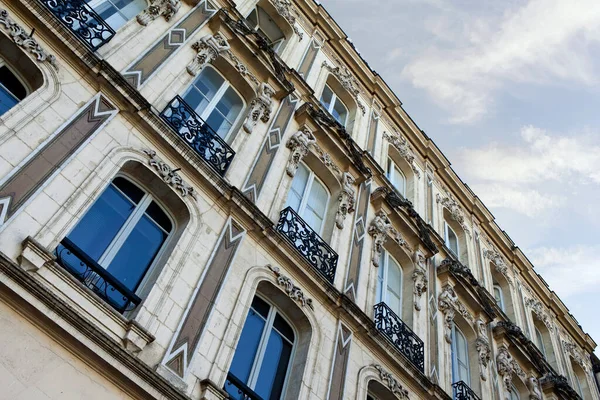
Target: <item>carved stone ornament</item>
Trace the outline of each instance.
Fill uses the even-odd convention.
[[[330,154],[326,152],[316,143],[312,148],[320,160],[327,168],[331,170],[334,175],[341,176],[342,172],[340,168],[336,165]]]
[[[498,353],[496,357],[496,364],[498,373],[501,377],[504,383],[504,388],[507,394],[510,392],[512,384],[512,375],[515,374],[520,377],[523,381],[527,381],[527,376],[523,371],[519,365],[513,358],[508,351],[507,347],[505,345],[501,345],[498,349]]]
[[[293,300],[299,303],[302,307],[307,306],[314,310],[313,304],[313,300],[306,297],[302,290],[297,286],[294,283],[290,278],[282,274],[281,273],[279,267],[274,267],[269,264],[267,267],[274,273],[277,278],[278,285],[283,287],[287,295]]]
[[[384,370],[382,366],[378,364],[371,365],[379,372],[381,381],[385,383],[390,391],[397,397],[403,400],[409,400],[408,392],[388,371]]]
[[[414,161],[415,159],[414,152],[407,139],[398,133],[389,134],[386,132],[384,132],[383,137],[391,143],[397,150],[402,158],[408,163],[415,174],[420,178],[421,174]]]
[[[553,331],[553,324],[551,319],[541,302],[535,299],[526,296],[525,301],[526,306],[530,307],[531,309],[536,315],[544,324],[548,329],[549,331]]]
[[[567,354],[569,354],[575,362],[581,366],[587,373],[591,368],[591,362],[587,361],[588,357],[585,356],[583,351],[574,343],[566,341],[567,340],[562,340],[563,347]]]
[[[316,139],[312,132],[308,128],[304,127],[291,136],[286,145],[291,151],[286,168],[286,172],[290,177],[294,177],[301,161],[308,153],[311,146],[315,145]]]
[[[181,0],[152,0],[150,5],[138,15],[136,18],[139,24],[146,26],[151,22],[158,18],[158,17],[163,16],[167,22],[178,12],[181,7]]]
[[[360,102],[359,97],[360,91],[358,82],[349,69],[345,66],[331,67],[333,66],[328,65],[326,61],[321,64],[336,77],[341,84],[344,89],[348,91],[351,96],[356,100],[358,106],[361,110],[364,116],[366,113],[366,107]]]
[[[256,86],[260,86],[261,84],[257,78],[237,56],[235,56],[231,50],[227,50],[223,52],[226,57],[230,59],[234,65],[236,69],[242,76],[246,77],[253,82]]]
[[[388,217],[383,210],[379,210],[371,222],[367,231],[373,238],[372,257],[372,262],[375,267],[379,267],[379,262],[383,248],[383,246],[387,240],[388,236],[392,238],[396,243],[402,247],[409,253],[413,253],[413,250],[406,240],[402,236],[392,225]]]
[[[154,150],[144,150],[150,159],[149,158],[148,164],[153,167],[164,182],[173,187],[176,191],[180,193],[181,197],[185,197],[188,195],[197,200],[194,188],[187,184],[177,173],[177,169],[174,169],[159,158]]]
[[[484,257],[488,259],[494,266],[496,270],[503,275],[510,284],[512,284],[512,280],[509,275],[508,267],[503,257],[497,251],[484,249],[483,253]]]
[[[49,54],[39,45],[37,41],[30,36],[24,29],[11,18],[10,18],[7,10],[0,8],[0,23],[8,33],[14,43],[35,56],[36,60],[40,62],[47,62],[54,67],[57,68],[56,59],[54,55]]]
[[[195,76],[201,71],[204,66],[216,60],[219,55],[230,49],[230,46],[226,38],[221,33],[217,33],[214,35],[207,35],[192,44],[192,47],[197,53],[192,62],[186,68],[190,75]]]
[[[413,292],[414,298],[413,297],[414,307],[416,311],[421,311],[421,297],[426,291],[428,282],[425,269],[422,268],[416,265],[412,275],[412,277],[414,284]]]
[[[437,203],[441,203],[443,207],[447,208],[451,216],[461,227],[466,233],[470,235],[470,231],[467,226],[463,213],[457,201],[447,192],[445,197],[438,193],[436,196]]]
[[[484,321],[480,318],[478,318],[475,323],[476,325],[477,338],[475,343],[478,354],[478,358],[480,369],[480,376],[483,381],[487,380],[488,372],[487,372],[489,363],[491,359],[491,347],[488,340],[487,336],[486,325]]]
[[[472,326],[474,322],[474,318],[459,300],[452,286],[446,284],[438,297],[438,309],[444,315],[445,339],[448,343],[452,343],[452,326],[456,312],[460,313]]]
[[[265,83],[263,83],[259,86],[257,95],[250,103],[249,111],[243,126],[244,130],[248,133],[251,133],[258,122],[259,119],[266,124],[271,116],[273,102],[271,97],[276,93],[270,86]]]
[[[343,229],[345,220],[348,213],[354,212],[356,199],[355,198],[355,189],[354,191],[355,178],[348,172],[344,172],[342,175],[342,189],[338,197],[338,209],[336,213],[336,225],[338,229]]]
[[[272,3],[280,16],[287,20],[292,27],[294,31],[299,37],[301,41],[303,37],[303,33],[297,28],[296,23],[296,18],[293,14],[293,8],[291,0],[272,0]]]
[[[543,399],[541,391],[539,386],[539,382],[537,378],[533,376],[531,376],[526,380],[526,385],[530,393],[529,400],[541,400]]]

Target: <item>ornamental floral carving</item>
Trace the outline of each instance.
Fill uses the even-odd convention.
[[[290,278],[280,272],[280,268],[272,266],[270,264],[266,266],[274,273],[277,278],[277,282],[279,286],[283,287],[284,290],[289,297],[296,302],[298,302],[302,307],[307,306],[314,310],[313,304],[313,300],[306,297],[303,291],[297,286],[294,283]]]
[[[149,6],[139,14],[136,18],[139,24],[146,26],[151,22],[158,18],[158,17],[163,16],[167,22],[176,14],[181,7],[181,0],[153,0]]]
[[[589,371],[591,368],[587,359],[589,358],[585,356],[584,353],[575,343],[564,340],[562,340],[563,347],[566,352],[572,357],[574,361],[578,363],[584,370]]]
[[[338,209],[336,213],[336,225],[338,229],[343,229],[344,224],[347,214],[353,212],[355,208],[355,191],[354,189],[355,179],[349,172],[344,172],[342,175],[342,189],[338,197]]]
[[[526,385],[530,393],[530,395],[529,400],[542,400],[542,394],[539,386],[539,382],[537,378],[533,376],[531,376],[526,380]]]
[[[207,35],[192,44],[192,47],[197,53],[192,62],[186,68],[190,75],[195,76],[200,72],[205,65],[211,63],[219,57],[219,55],[229,50],[230,46],[226,38],[221,33],[217,33],[214,35]]]
[[[47,62],[54,67],[57,68],[56,59],[54,55],[49,54],[39,45],[37,41],[30,36],[22,27],[11,18],[10,18],[7,10],[0,8],[0,24],[8,34],[14,43],[35,56],[36,60],[40,62]]]
[[[251,101],[248,114],[243,125],[244,130],[248,133],[251,133],[258,122],[259,118],[262,122],[267,123],[271,117],[272,107],[272,96],[276,93],[270,86],[265,83],[263,83],[259,86],[257,96]]]
[[[421,311],[421,299],[422,295],[426,292],[428,282],[425,269],[421,268],[420,266],[416,265],[412,275],[413,283],[414,283],[413,294],[414,298],[413,299],[414,307],[416,311]]]
[[[383,246],[387,240],[388,236],[392,238],[397,244],[404,248],[408,252],[412,254],[413,250],[406,240],[402,236],[392,225],[390,220],[383,210],[379,210],[371,222],[367,231],[373,238],[372,255],[372,262],[375,267],[379,267],[379,262],[383,248]]]
[[[466,233],[470,235],[470,231],[467,226],[465,218],[461,209],[458,203],[450,194],[451,193],[446,192],[446,196],[442,196],[439,192],[436,196],[436,201],[448,210],[451,216],[461,227]]]
[[[472,325],[474,322],[474,318],[459,300],[453,288],[449,285],[445,285],[438,297],[438,309],[444,315],[445,339],[448,343],[452,343],[452,325],[457,311],[462,316]]]
[[[336,77],[341,84],[344,89],[356,100],[358,106],[361,110],[364,116],[366,113],[366,107],[360,102],[359,97],[360,91],[358,82],[351,72],[346,66],[342,66],[334,67],[328,65],[326,61],[321,64]]]
[[[544,324],[548,329],[549,331],[553,331],[553,324],[551,319],[541,302],[536,299],[531,298],[527,297],[525,300],[525,304],[529,307]]]
[[[301,41],[303,37],[303,34],[297,27],[295,23],[297,18],[293,15],[293,8],[291,0],[273,0],[272,2],[276,10],[280,16],[287,20],[292,27],[294,31],[299,37]]]
[[[408,395],[408,391],[402,387],[402,386],[388,371],[384,370],[382,366],[378,364],[371,365],[379,372],[381,381],[386,384],[388,388],[394,395],[400,399],[405,400],[409,399]]]
[[[389,134],[386,132],[384,132],[383,137],[391,143],[397,150],[402,158],[408,163],[415,174],[420,178],[421,174],[414,161],[415,159],[414,152],[407,139],[398,133]]]
[[[316,145],[316,139],[312,132],[307,127],[303,127],[291,136],[286,145],[291,151],[286,168],[286,172],[290,177],[294,177],[300,163],[304,157],[308,154],[310,147]]]
[[[476,326],[477,338],[475,343],[478,354],[478,358],[480,369],[480,376],[483,381],[487,380],[488,373],[487,371],[489,363],[491,359],[491,347],[488,340],[485,322],[480,318],[478,318],[475,323]]]
[[[331,170],[334,175],[341,176],[342,174],[341,169],[336,165],[331,156],[331,155],[326,152],[316,143],[312,148],[319,159],[327,168]]]
[[[149,158],[148,164],[154,168],[165,183],[173,187],[176,191],[180,193],[181,197],[185,197],[188,195],[197,200],[194,188],[186,183],[177,172],[179,169],[174,169],[159,158],[154,150],[144,150],[150,159]]]
[[[512,375],[515,374],[520,377],[523,381],[527,381],[527,375],[523,371],[519,365],[513,358],[508,351],[507,347],[505,345],[501,345],[498,349],[498,353],[496,357],[496,364],[498,372],[502,379],[504,383],[504,387],[507,393],[509,393],[511,389],[512,379]]]
[[[497,251],[484,249],[483,253],[484,257],[488,259],[494,266],[496,270],[503,275],[510,284],[512,284],[512,280],[509,275],[508,267],[503,257]]]
[[[254,74],[252,74],[245,64],[236,56],[235,56],[231,50],[227,50],[222,53],[231,60],[234,66],[239,73],[253,82],[257,86],[261,86],[259,81]],[[273,96],[268,96],[271,97]]]

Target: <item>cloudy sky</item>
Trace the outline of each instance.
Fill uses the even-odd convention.
[[[559,295],[586,331],[600,344],[600,259],[600,56],[600,1],[594,0],[394,0],[356,0],[321,0],[322,4],[338,22],[373,69],[377,71],[395,91],[407,111],[448,157],[457,172],[493,212],[498,223],[530,259],[549,284]]]

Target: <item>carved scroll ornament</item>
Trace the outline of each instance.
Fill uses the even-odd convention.
[[[207,35],[192,44],[192,47],[197,53],[192,62],[187,66],[186,70],[190,75],[195,76],[201,71],[203,67],[217,59],[219,55],[229,50],[230,46],[226,38],[221,33],[217,33],[214,35]]]
[[[397,397],[402,400],[409,400],[408,392],[388,371],[384,370],[382,366],[378,364],[371,365],[379,372],[381,381],[385,383],[390,391]]]
[[[503,275],[510,284],[512,284],[512,280],[509,274],[509,270],[507,265],[502,256],[497,251],[484,249],[483,253],[484,257],[488,259],[494,266],[496,270]]]
[[[456,312],[463,316],[472,326],[474,322],[474,318],[459,300],[452,286],[446,284],[438,297],[438,308],[442,313],[444,315],[445,339],[448,343],[452,343],[452,328]]]
[[[355,208],[356,196],[354,188],[355,179],[349,172],[344,172],[342,175],[342,189],[338,198],[338,209],[336,213],[336,225],[338,229],[343,229],[345,219],[348,213],[354,212]]]
[[[294,31],[299,37],[301,41],[303,37],[303,33],[297,28],[296,23],[296,18],[293,14],[293,8],[291,0],[272,0],[272,2],[279,15],[288,21],[288,22],[292,27]]]
[[[322,62],[322,67],[324,67],[334,75],[341,84],[344,89],[354,98],[358,106],[361,110],[364,116],[366,113],[366,107],[360,102],[359,97],[360,91],[358,82],[349,69],[345,66],[331,67],[333,66],[328,65],[326,61]]]
[[[170,21],[173,16],[178,12],[181,7],[181,0],[153,0],[149,6],[139,14],[136,18],[139,24],[146,26],[151,22],[158,18],[158,17],[163,16],[166,21]]]
[[[406,249],[407,252],[412,253],[413,251],[411,247],[398,231],[393,227],[388,217],[381,209],[375,216],[368,228],[367,232],[373,237],[372,256],[372,262],[375,267],[379,267],[379,262],[383,248],[383,246],[387,240],[388,236],[392,238],[397,244]]]
[[[248,133],[251,133],[258,122],[259,118],[262,122],[267,123],[271,117],[272,107],[272,98],[275,92],[270,86],[265,83],[263,83],[259,86],[257,96],[251,101],[248,114],[243,125],[244,130]]]
[[[286,145],[291,151],[286,168],[286,172],[290,177],[294,177],[300,163],[308,153],[310,151],[310,147],[316,145],[316,139],[312,132],[307,127],[303,127],[291,136]]]
[[[13,42],[35,56],[36,60],[40,62],[47,62],[57,69],[56,56],[49,54],[39,45],[37,41],[30,36],[22,27],[11,18],[10,18],[7,10],[0,8],[0,25],[4,27]]]
[[[545,308],[540,301],[526,296],[525,301],[526,306],[530,307],[533,312],[542,321],[549,331],[553,331],[554,328],[551,317],[548,314]]]
[[[153,167],[164,182],[173,187],[176,191],[180,193],[181,197],[185,197],[189,195],[196,200],[196,193],[193,187],[192,187],[185,182],[178,173],[176,169],[174,169],[159,158],[154,150],[143,150],[148,155],[149,159],[148,164]]]
[[[414,152],[409,143],[407,139],[398,133],[389,134],[386,132],[384,132],[383,137],[391,143],[397,150],[402,158],[408,163],[415,174],[420,178],[421,174],[414,161],[415,159]]]
[[[491,359],[491,347],[487,336],[486,325],[484,321],[480,318],[478,318],[475,323],[476,327],[477,337],[475,344],[476,344],[476,349],[478,353],[478,358],[480,369],[480,376],[483,381],[487,380],[488,372],[488,366]]]
[[[467,226],[465,218],[458,202],[447,192],[445,197],[438,193],[435,200],[448,210],[453,220],[457,222],[466,233],[470,235],[470,231]]]
[[[307,306],[312,309],[314,309],[313,304],[313,300],[306,297],[303,291],[297,286],[294,283],[290,278],[280,272],[280,268],[272,266],[270,264],[266,266],[274,273],[277,278],[278,285],[283,287],[288,297],[296,302],[298,302],[302,307]]]

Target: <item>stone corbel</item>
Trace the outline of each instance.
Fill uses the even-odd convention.
[[[178,169],[174,169],[159,158],[154,150],[143,150],[149,156],[148,164],[155,169],[162,180],[167,184],[171,186],[183,197],[189,196],[197,200],[194,188],[186,183],[177,172]]]
[[[485,322],[480,318],[478,318],[475,323],[476,325],[477,338],[475,343],[478,354],[478,358],[480,369],[480,376],[483,381],[487,380],[488,372],[488,366],[491,359],[491,347],[489,343]]]
[[[303,127],[291,136],[286,145],[291,151],[286,168],[287,176],[294,177],[300,163],[310,150],[310,148],[316,144],[316,139],[312,132],[307,127]]]
[[[415,159],[414,152],[408,142],[407,139],[398,133],[390,134],[384,131],[383,137],[391,143],[397,150],[402,158],[408,163],[415,174],[419,178],[422,176],[414,161]]]
[[[7,10],[0,8],[0,24],[12,39],[14,43],[35,56],[36,60],[40,62],[47,62],[55,68],[58,68],[55,56],[47,53],[23,28],[11,18],[10,18]]]
[[[259,118],[262,122],[267,123],[271,117],[273,98],[275,92],[267,83],[263,83],[259,86],[257,96],[251,101],[248,114],[243,125],[244,130],[248,133],[251,133],[258,122]]]
[[[457,311],[460,314],[472,325],[474,324],[474,318],[459,300],[453,288],[449,285],[445,285],[438,297],[438,309],[444,315],[445,339],[447,343],[452,343],[452,325]]]
[[[219,55],[229,50],[230,46],[226,38],[221,33],[217,33],[214,35],[207,35],[192,44],[192,47],[197,53],[192,62],[187,66],[186,70],[190,75],[195,76],[201,71],[204,66],[216,60]]]
[[[467,234],[471,235],[470,231],[467,226],[465,218],[461,209],[457,201],[446,191],[446,196],[442,196],[438,193],[436,196],[436,202],[439,203],[448,210],[451,216],[461,227]]]
[[[371,366],[379,372],[381,381],[385,383],[390,391],[397,397],[402,400],[409,400],[408,392],[388,371],[384,370],[382,366],[378,364],[374,364]]]
[[[338,229],[343,229],[345,220],[348,213],[354,212],[356,199],[355,194],[354,186],[355,182],[355,178],[348,172],[344,172],[342,175],[342,189],[338,198],[338,209],[336,213],[336,225]]]
[[[38,242],[30,236],[22,242],[22,252],[18,259],[21,267],[25,270],[31,272],[35,272],[42,268],[46,263],[54,261],[56,259],[54,255]]]
[[[424,254],[418,249],[414,254],[414,260],[415,268],[412,277],[414,285],[413,292],[413,297],[414,307],[416,311],[421,311],[421,297],[427,291],[428,280],[426,276],[426,258]]]
[[[375,267],[379,267],[379,263],[384,245],[387,239],[389,230],[393,229],[390,221],[385,212],[379,210],[371,222],[367,231],[369,235],[373,237],[372,254],[372,262]]]
[[[526,381],[526,385],[530,393],[530,395],[529,400],[541,400],[543,399],[539,384],[539,380],[534,376],[530,376]]]
[[[158,18],[158,17],[163,16],[167,22],[176,14],[181,7],[181,0],[153,0],[149,6],[139,14],[138,14],[136,18],[139,24],[146,26],[151,22]]]
[[[128,323],[127,330],[122,340],[124,345],[126,349],[134,354],[137,354],[143,350],[147,344],[151,343],[155,340],[154,336],[148,332],[137,322],[133,320]]]

